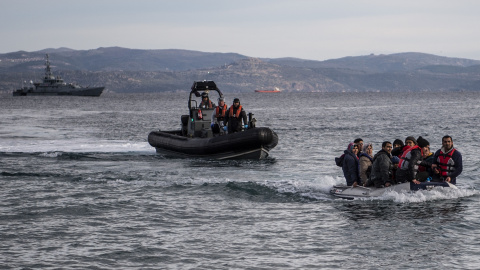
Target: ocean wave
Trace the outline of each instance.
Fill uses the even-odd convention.
[[[76,138],[74,139],[70,139],[62,140],[58,139],[48,140],[37,140],[29,139],[27,144],[24,140],[14,139],[4,140],[0,146],[0,152],[23,153],[36,153],[40,152],[44,153],[61,152],[104,152],[108,153],[117,152],[130,152],[128,151],[139,152],[143,151],[153,153],[156,151],[145,141],[140,142],[119,140],[102,140],[86,138]]]
[[[383,196],[376,198],[364,198],[360,200],[387,200],[392,201],[398,203],[413,203],[430,202],[440,200],[451,200],[460,199],[466,197],[476,196],[480,195],[478,191],[474,189],[456,189],[450,188],[436,187],[431,190],[422,190],[410,192],[402,192],[400,193],[393,191],[385,193]]]

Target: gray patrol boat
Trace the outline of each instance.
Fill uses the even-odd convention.
[[[73,83],[65,83],[63,79],[59,76],[55,77],[51,71],[50,66],[49,57],[46,53],[45,71],[45,75],[42,82],[35,82],[32,87],[25,87],[18,89],[13,92],[13,96],[21,96],[34,95],[38,96],[47,95],[49,96],[54,95],[83,96],[100,96],[102,93],[105,87],[83,87]]]

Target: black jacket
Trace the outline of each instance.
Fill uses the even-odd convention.
[[[225,119],[225,123],[228,123],[228,131],[229,133],[238,132],[242,131],[242,119],[245,126],[246,124],[247,126],[247,116],[242,105],[241,111],[239,117],[235,117],[237,111],[239,107],[235,108],[234,105],[230,105],[232,106],[227,110]],[[233,115],[235,116],[229,116],[229,112],[232,107],[233,107]]]
[[[406,182],[406,181],[410,182],[414,179],[416,179],[416,177],[418,170],[418,166],[422,163],[423,159],[422,153],[421,149],[417,148],[409,150],[406,150],[411,152],[409,154],[407,153],[406,159],[404,159],[403,163],[402,161],[400,162],[399,167],[396,174],[396,178],[397,182]]]
[[[391,159],[392,155],[382,149],[374,155],[371,173],[371,179],[375,184],[376,187],[383,185],[389,181],[392,185],[391,177],[393,166]]]

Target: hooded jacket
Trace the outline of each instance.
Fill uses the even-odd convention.
[[[366,153],[361,153],[360,156],[359,160],[360,172],[360,178],[363,183],[366,183],[367,179],[368,181],[368,177],[367,173],[368,169],[372,164],[373,158]]]
[[[348,149],[344,151],[345,154],[342,168],[345,179],[348,186],[352,186],[355,181],[360,186],[361,182],[359,175],[359,160],[358,158],[352,151],[354,144],[350,143],[347,148]]]

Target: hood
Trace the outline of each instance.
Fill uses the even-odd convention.
[[[353,152],[352,151],[355,145],[353,142],[350,142],[348,145],[346,150],[349,152]]]

